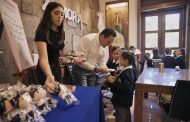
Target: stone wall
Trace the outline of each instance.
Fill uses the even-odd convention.
[[[98,22],[97,12],[99,8],[99,1],[97,0],[49,0],[59,2],[64,6],[65,6],[76,12],[81,14],[82,19],[83,23],[83,30],[81,30],[80,25],[68,20],[64,20],[64,29],[66,34],[65,45],[66,43],[65,50],[68,50],[72,48],[72,46],[71,42],[75,43],[72,45],[76,46],[78,39],[85,34],[94,32],[98,32],[97,27],[97,20]],[[23,24],[27,39],[29,48],[32,54],[33,53],[37,53],[36,46],[34,42],[33,41],[35,35],[35,31],[39,23],[43,13],[42,9],[41,9],[44,2],[44,0],[12,0],[15,1],[18,5],[23,23]],[[0,51],[4,52],[0,55],[0,83],[14,82],[15,78],[12,77],[12,74],[16,73],[16,67],[9,48],[7,41],[5,32],[3,30],[2,38],[1,36],[0,43]]]

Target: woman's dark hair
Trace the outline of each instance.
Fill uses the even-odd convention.
[[[165,52],[168,56],[172,51],[170,48],[166,48],[165,51]]]
[[[123,52],[122,50],[121,56],[121,58],[122,56],[125,61],[127,59],[129,63],[129,64],[133,64],[133,63],[135,60],[133,54],[126,50],[124,50]]]
[[[100,34],[100,35],[104,35],[105,39],[106,38],[110,36],[116,37],[116,33],[113,29],[107,28],[103,30]]]
[[[51,21],[51,11],[56,8],[58,7],[62,7],[64,9],[62,5],[60,3],[54,2],[50,2],[47,6],[45,10],[41,21],[38,26],[35,34],[37,35],[42,34],[44,34],[46,36],[47,42],[51,44],[51,41],[49,35],[49,31],[51,27],[52,22]],[[57,41],[61,42],[59,41],[64,41],[65,39],[65,34],[63,28],[63,20],[60,26],[58,26],[59,40]],[[35,41],[37,41],[36,39]]]

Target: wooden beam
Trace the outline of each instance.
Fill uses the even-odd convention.
[[[119,1],[114,1],[106,2],[106,5],[115,4],[125,2],[129,2],[129,0],[117,0]]]
[[[181,1],[177,1],[164,3],[153,5],[141,7],[141,12],[146,12],[151,11],[160,10],[168,8],[178,7],[179,6],[183,6],[187,5],[187,0],[179,0]]]

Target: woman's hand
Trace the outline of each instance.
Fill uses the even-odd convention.
[[[47,86],[47,91],[51,93],[53,93],[56,86],[56,81],[55,83],[54,76],[53,75],[49,75],[49,77],[48,75],[45,82],[46,88]]]

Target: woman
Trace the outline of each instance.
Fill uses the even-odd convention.
[[[59,62],[59,51],[63,49],[64,47],[65,34],[63,28],[63,8],[61,4],[54,2],[50,2],[47,6],[44,12],[43,18],[37,28],[35,35],[35,40],[37,43],[37,47],[39,56],[39,60],[36,69],[36,73],[37,79],[39,84],[48,86],[48,87],[50,91],[53,90],[55,82],[56,81],[61,82],[61,70]]]

